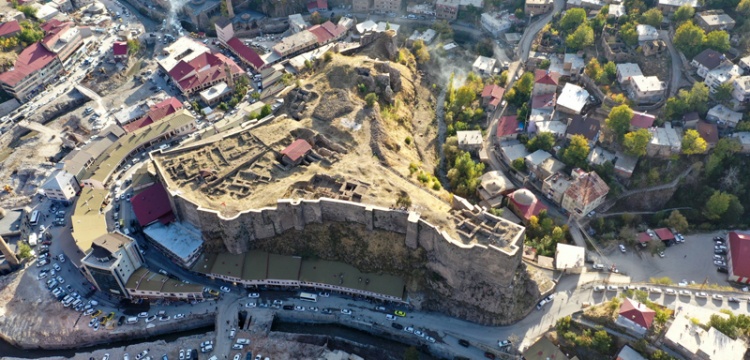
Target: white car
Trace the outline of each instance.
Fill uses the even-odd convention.
[[[304,306],[300,306],[299,305],[295,306],[294,310],[297,311],[305,311],[305,307]]]
[[[408,333],[414,333],[414,328],[410,326],[405,328],[404,327],[404,331]]]
[[[249,295],[248,293],[248,298],[259,298],[260,296],[260,294],[258,293],[250,293]]]
[[[243,349],[244,345],[240,344],[233,344],[232,347],[232,349],[236,350],[240,350]]]
[[[719,294],[715,294],[711,297],[715,300],[722,300],[723,298],[723,296]]]
[[[185,317],[185,314],[176,314],[174,317],[174,319],[181,319]]]
[[[424,333],[422,331],[416,330],[414,333],[414,335],[422,337],[424,337]]]
[[[618,290],[617,286],[612,285],[608,285],[607,287],[607,291],[616,291]]]
[[[624,245],[623,244],[619,244],[619,248],[622,253],[626,253],[627,250],[626,249]]]
[[[655,293],[660,293],[658,294],[662,293],[662,290],[660,288],[652,288],[651,287],[650,292]]]
[[[665,293],[669,295],[675,295],[676,293],[674,289],[669,288],[665,290]]]
[[[222,292],[228,293],[231,292],[231,289],[225,286],[220,287],[220,289]]]
[[[242,354],[238,353],[234,355],[233,360],[240,360],[240,355]]]
[[[341,309],[341,313],[347,315],[351,315],[352,313],[352,311],[348,309]]]
[[[180,360],[184,360],[185,358],[185,351],[184,349],[180,349],[179,354],[179,358]]]
[[[142,318],[148,318],[149,316],[150,315],[146,312],[142,312],[138,314],[137,317]]]
[[[156,315],[152,315],[145,319],[146,324],[147,323],[151,322],[155,320],[156,320],[157,316]]]
[[[694,295],[697,297],[703,298],[707,298],[708,296],[709,295],[705,292],[698,292]]]
[[[64,254],[59,254],[58,256],[58,260],[62,263],[66,262]]]
[[[56,262],[53,266],[54,269],[59,272],[60,270],[61,272],[61,268],[60,267]]]
[[[604,265],[602,264],[597,263],[592,265],[592,269],[597,270],[602,270],[604,269]]]
[[[398,318],[394,315],[390,314],[386,314],[387,321],[388,320],[394,321]]]
[[[679,293],[680,296],[688,296],[688,297],[692,295],[692,293],[690,291],[686,290],[680,290]]]
[[[247,302],[249,303],[245,304],[245,307],[252,308],[256,307],[257,306],[256,302]]]
[[[593,289],[593,291],[597,292],[601,292],[605,290],[605,286],[601,285],[597,286],[596,285]]]

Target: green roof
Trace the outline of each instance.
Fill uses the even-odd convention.
[[[242,277],[243,269],[243,265],[245,257],[244,254],[238,254],[222,253],[217,255],[216,259],[213,264],[211,271],[214,274],[238,278]]]
[[[217,255],[215,254],[207,254],[203,253],[199,258],[192,267],[191,270],[195,272],[206,274],[210,274],[213,267],[214,262],[216,261]]]
[[[297,280],[299,276],[300,266],[302,260],[300,257],[279,255],[275,254],[270,254],[268,260],[268,271],[267,278],[275,280]]]
[[[126,288],[142,291],[156,291],[166,293],[199,293],[203,291],[203,287],[199,284],[188,284],[175,280],[163,275],[149,271],[146,267],[142,267],[138,269],[131,275],[126,284]]]
[[[140,267],[132,273],[130,277],[126,283],[126,288],[131,289],[137,289],[137,286],[139,281],[144,275],[144,274],[149,272],[149,270],[148,269],[144,267]]]
[[[267,252],[257,251],[251,251],[245,254],[244,266],[242,276],[242,280],[262,280],[266,279],[269,255]]]
[[[404,281],[400,278],[396,276],[384,274],[369,274],[361,272],[353,266],[340,262],[320,260],[303,260],[299,280],[305,282],[314,282],[344,287],[402,298],[404,289]]]
[[[91,247],[93,240],[108,233],[105,215],[100,212],[105,200],[109,193],[107,189],[94,189],[90,187],[84,187],[76,201],[73,214],[71,220],[73,229],[72,235],[79,249],[85,254]]]
[[[122,162],[126,158],[135,150],[144,145],[148,144],[166,134],[174,132],[183,127],[191,123],[195,124],[195,119],[185,108],[167,117],[162,120],[137,130],[120,138],[101,156],[91,165],[84,176],[84,179],[90,179],[105,184],[110,175]]]

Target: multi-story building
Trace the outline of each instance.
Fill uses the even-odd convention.
[[[46,49],[56,54],[65,69],[69,69],[85,51],[82,37],[80,29],[71,22],[61,22],[56,20],[52,20],[40,26],[45,33],[45,37],[41,42]]]
[[[554,71],[544,70],[539,69],[534,72],[535,78],[532,94],[534,96],[544,94],[556,93],[559,82],[560,74]]]
[[[178,301],[180,300],[184,301],[199,300],[204,298],[203,286],[199,284],[184,283],[161,274],[149,271],[146,267],[141,267],[132,274],[127,282],[126,287],[131,299],[158,299]]]
[[[730,81],[734,78],[739,76],[742,72],[739,66],[729,63],[725,63],[707,72],[705,78],[704,82],[709,89],[712,94],[716,92],[718,86]]]
[[[660,81],[657,76],[644,76],[640,75],[631,77],[629,89],[628,91],[631,99],[637,103],[654,103],[660,101],[664,96],[667,87],[665,82]]]
[[[318,41],[317,37],[309,31],[301,31],[300,33],[294,34],[283,39],[273,47],[273,51],[280,57],[285,57],[311,49],[317,45]]]
[[[483,56],[480,55],[475,61],[472,66],[472,71],[478,75],[483,76],[488,76],[492,75],[496,63],[496,59]]]
[[[100,236],[94,239],[90,251],[82,260],[83,267],[88,277],[94,283],[98,290],[111,295],[129,298],[129,294],[126,287],[129,278],[144,263],[135,240],[117,231]]]
[[[585,216],[595,209],[603,203],[609,191],[608,185],[600,178],[596,172],[591,172],[587,173],[580,169],[574,169],[571,174],[573,179],[570,185],[566,190],[563,196],[561,206],[572,215],[579,218]]]
[[[739,122],[742,118],[744,114],[732,110],[722,104],[718,104],[707,111],[706,120],[717,123],[718,126],[723,128],[726,127],[734,128]]]
[[[734,79],[733,84],[733,90],[732,94],[734,98],[739,102],[744,103],[750,102],[750,76],[742,76]]]
[[[355,12],[366,12],[370,10],[372,6],[372,0],[352,0],[352,11]]]
[[[233,25],[230,19],[225,17],[221,17],[215,21],[214,27],[217,34],[217,38],[222,44],[227,45],[230,39],[234,38],[234,32]],[[290,20],[292,17],[290,15]]]
[[[45,85],[51,82],[59,74],[63,71],[63,67],[58,57],[39,42],[30,45],[19,54],[12,69],[0,74],[0,83],[5,91],[21,102],[26,102],[38,93],[42,91]]]
[[[691,65],[696,68],[697,73],[700,77],[705,78],[708,72],[718,67],[726,61],[726,57],[722,54],[712,49],[706,49],[694,57],[691,62]]]
[[[174,85],[186,96],[190,96],[203,90],[222,82],[232,82],[246,73],[232,60],[220,53],[215,54],[209,53],[204,53],[188,61],[180,60],[168,73]]]
[[[678,8],[684,5],[687,5],[695,9],[701,6],[698,0],[659,0],[657,7],[664,15],[670,15],[674,13]]]
[[[537,15],[543,14],[548,12],[552,9],[553,5],[553,0],[527,0],[524,7],[524,13],[532,16]]]
[[[694,14],[695,18],[696,24],[708,32],[716,30],[729,30],[733,29],[736,23],[735,20],[721,10],[710,10]]]
[[[460,4],[458,0],[438,0],[435,5],[435,11],[437,19],[444,19],[450,21],[457,19]]]
[[[43,184],[42,189],[44,190],[47,197],[52,200],[66,202],[70,202],[77,195],[81,188],[75,176],[67,171],[59,169],[52,173],[48,180]]]
[[[651,128],[648,130],[652,133],[652,138],[647,146],[647,154],[651,157],[662,157],[664,158],[679,154],[681,150],[681,137],[668,121],[663,127]]]
[[[394,13],[400,11],[401,7],[401,0],[374,0],[373,5],[373,10],[380,12],[387,13]]]
[[[511,22],[507,16],[502,16],[498,13],[483,13],[481,16],[481,24],[484,30],[490,33],[492,36],[497,37],[503,32],[507,30],[511,27]]]

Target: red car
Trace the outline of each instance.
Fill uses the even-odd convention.
[[[485,352],[484,355],[486,358],[491,359],[496,359],[496,357],[493,353],[487,352]]]

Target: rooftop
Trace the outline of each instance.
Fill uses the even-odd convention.
[[[646,329],[650,328],[653,322],[655,315],[655,311],[649,308],[645,305],[635,300],[628,298],[624,298],[620,307],[619,315],[632,321]]]
[[[81,251],[85,253],[90,249],[94,239],[99,237],[108,233],[105,216],[101,211],[105,200],[109,195],[109,189],[94,189],[90,187],[83,187],[75,205],[71,221],[73,229],[72,234],[74,240]]]
[[[649,130],[652,134],[652,138],[650,144],[657,146],[664,146],[673,147],[677,149],[681,148],[681,138],[675,129],[670,126],[667,122],[664,127],[660,127],[650,128]]]
[[[735,21],[728,15],[724,13],[718,14],[710,12],[702,12],[695,15],[699,17],[709,26],[734,25]]]
[[[516,186],[500,171],[490,171],[480,176],[480,191],[483,190],[491,197],[508,191],[515,190]]]
[[[143,291],[149,291],[167,293],[199,293],[203,292],[203,286],[199,284],[184,283],[170,278],[166,276],[150,271],[146,267],[141,267],[134,272],[127,281],[126,286],[127,289]]]
[[[662,91],[666,90],[666,83],[659,80],[659,78],[655,76],[633,76],[631,79],[633,86],[642,92],[649,92]]]
[[[696,125],[696,129],[700,135],[708,144],[712,145],[716,145],[719,139],[718,129],[716,123],[708,123],[704,121],[699,121]]]
[[[24,213],[24,209],[7,209],[4,217],[0,221],[0,236],[7,236],[14,235],[20,233],[21,229],[21,222],[23,218]]]
[[[156,221],[166,224],[172,221],[175,217],[172,211],[169,196],[161,183],[156,183],[133,196],[131,202],[133,211],[141,226],[146,226]]]
[[[651,25],[641,24],[636,25],[636,30],[638,34],[638,40],[641,41],[654,40],[658,39],[659,35],[657,29]]]
[[[116,41],[113,45],[113,54],[114,56],[118,56],[127,55],[128,51],[128,48],[127,43],[123,42]]]
[[[363,273],[354,267],[341,262],[328,261],[311,259],[302,261],[299,277],[299,281],[312,282],[344,287],[402,298],[404,293],[404,282],[400,277],[384,274],[373,274]]]
[[[309,31],[301,31],[297,33],[284,38],[279,42],[273,46],[273,49],[276,53],[285,55],[292,50],[308,46],[317,43],[318,39],[317,39],[316,35]]]
[[[473,131],[457,131],[456,133],[458,140],[459,147],[466,146],[472,146],[481,145],[483,141],[482,134],[478,129]]]
[[[535,83],[538,84],[553,85],[557,86],[559,83],[560,74],[556,72],[541,69],[537,69],[534,74],[535,76]]]
[[[537,95],[532,97],[532,102],[531,109],[550,108],[554,108],[556,101],[556,93],[548,93],[544,94]]]
[[[516,116],[502,116],[498,121],[496,136],[501,137],[508,136],[516,133],[519,127],[519,123]]]
[[[246,62],[251,64],[258,69],[259,69],[265,65],[264,60],[258,55],[256,51],[249,47],[236,37],[234,37],[228,41],[227,45]]]
[[[490,97],[493,98],[502,98],[504,94],[504,88],[494,84],[487,84],[483,89],[481,95],[482,98]]]
[[[581,135],[590,141],[594,140],[600,131],[601,127],[600,121],[592,117],[576,115],[569,119],[567,130],[567,135]]]
[[[287,157],[292,161],[296,161],[307,154],[312,148],[310,144],[306,140],[302,139],[297,139],[290,145],[280,152],[281,154]]]
[[[13,20],[0,24],[0,37],[4,37],[9,36],[21,31],[21,28],[19,23],[17,20],[13,19]]]
[[[575,112],[580,113],[587,102],[589,94],[586,90],[579,86],[571,83],[566,83],[558,98],[557,103],[558,106],[562,106]]]
[[[642,112],[633,111],[633,117],[631,120],[631,127],[638,129],[642,128],[647,129],[653,126],[654,121],[655,121],[657,116]]]
[[[589,164],[601,166],[608,161],[614,163],[615,154],[598,146],[597,146],[592,149],[587,158],[587,161]]]
[[[671,231],[669,229],[665,228],[657,228],[659,229],[654,229],[654,232],[660,240],[664,241],[673,240],[675,237]]]
[[[616,65],[616,70],[619,75],[623,81],[630,81],[633,76],[639,76],[643,75],[640,68],[638,64],[634,63],[621,63]]]
[[[558,243],[556,247],[555,261],[556,263],[556,269],[561,270],[563,269],[580,268],[585,266],[585,253],[586,249],[583,247],[572,245]]]
[[[731,252],[732,266],[731,271],[733,275],[741,277],[750,277],[750,234],[733,231],[728,233],[729,244],[729,248]]]
[[[552,155],[546,151],[540,149],[526,156],[525,159],[526,163],[532,166],[536,167],[549,158],[553,156]]]
[[[511,162],[516,159],[523,158],[529,154],[524,144],[517,143],[517,144],[506,145],[501,147],[502,151],[505,155]]]
[[[697,319],[703,324],[708,323],[710,315],[715,315],[723,317],[728,317],[725,314],[709,310],[704,307],[699,308],[688,304],[682,304],[676,312],[671,325],[667,331],[664,338],[671,343],[679,346],[698,357],[709,360],[742,360],[748,347],[743,341],[732,339],[712,327],[707,331],[702,328],[698,325],[694,324],[692,319]]]
[[[216,100],[221,98],[226,95],[233,92],[233,89],[229,87],[227,83],[222,81],[200,92],[199,94],[203,101],[210,103]]]
[[[710,70],[715,68],[720,65],[725,58],[725,56],[717,51],[709,48],[703,51],[694,57],[692,61],[693,61],[705,67]]]
[[[547,206],[540,202],[532,192],[524,188],[521,188],[508,195],[509,200],[514,206],[517,211],[518,216],[527,221],[533,216],[537,216],[542,210],[546,210]]]
[[[485,73],[491,73],[495,65],[497,59],[482,56],[478,56],[474,63],[472,67],[481,71]]]
[[[176,222],[166,225],[159,222],[156,222],[142,229],[146,235],[177,256],[185,262],[195,251],[201,247],[203,243],[202,236],[199,230],[193,227],[187,222]]]
[[[715,118],[726,123],[735,124],[741,120],[743,116],[742,113],[734,111],[725,106],[721,104],[719,104],[708,110],[707,116],[708,119]]]
[[[51,62],[56,60],[56,54],[55,54],[48,50],[39,42],[30,45],[21,52],[15,62],[13,68],[0,74],[0,81],[9,85],[14,86],[28,76],[40,70],[46,66]]]
[[[568,188],[565,193],[566,197],[574,198],[578,204],[583,204],[584,206],[593,202],[599,198],[607,195],[609,191],[609,187],[596,172],[592,171],[591,172],[582,174],[575,179]]]
[[[688,5],[694,8],[698,7],[700,4],[698,0],[660,0],[657,2],[661,5],[666,5],[674,7],[679,7],[684,5]]]
[[[171,97],[152,106],[143,116],[136,120],[123,126],[124,130],[129,133],[161,120],[167,116],[172,114],[183,108],[183,104],[175,97]]]
[[[181,61],[189,62],[200,55],[204,53],[210,52],[210,49],[203,44],[188,37],[180,37],[173,43],[163,49],[163,54],[157,57],[157,61],[164,70],[168,72],[170,71]]]

